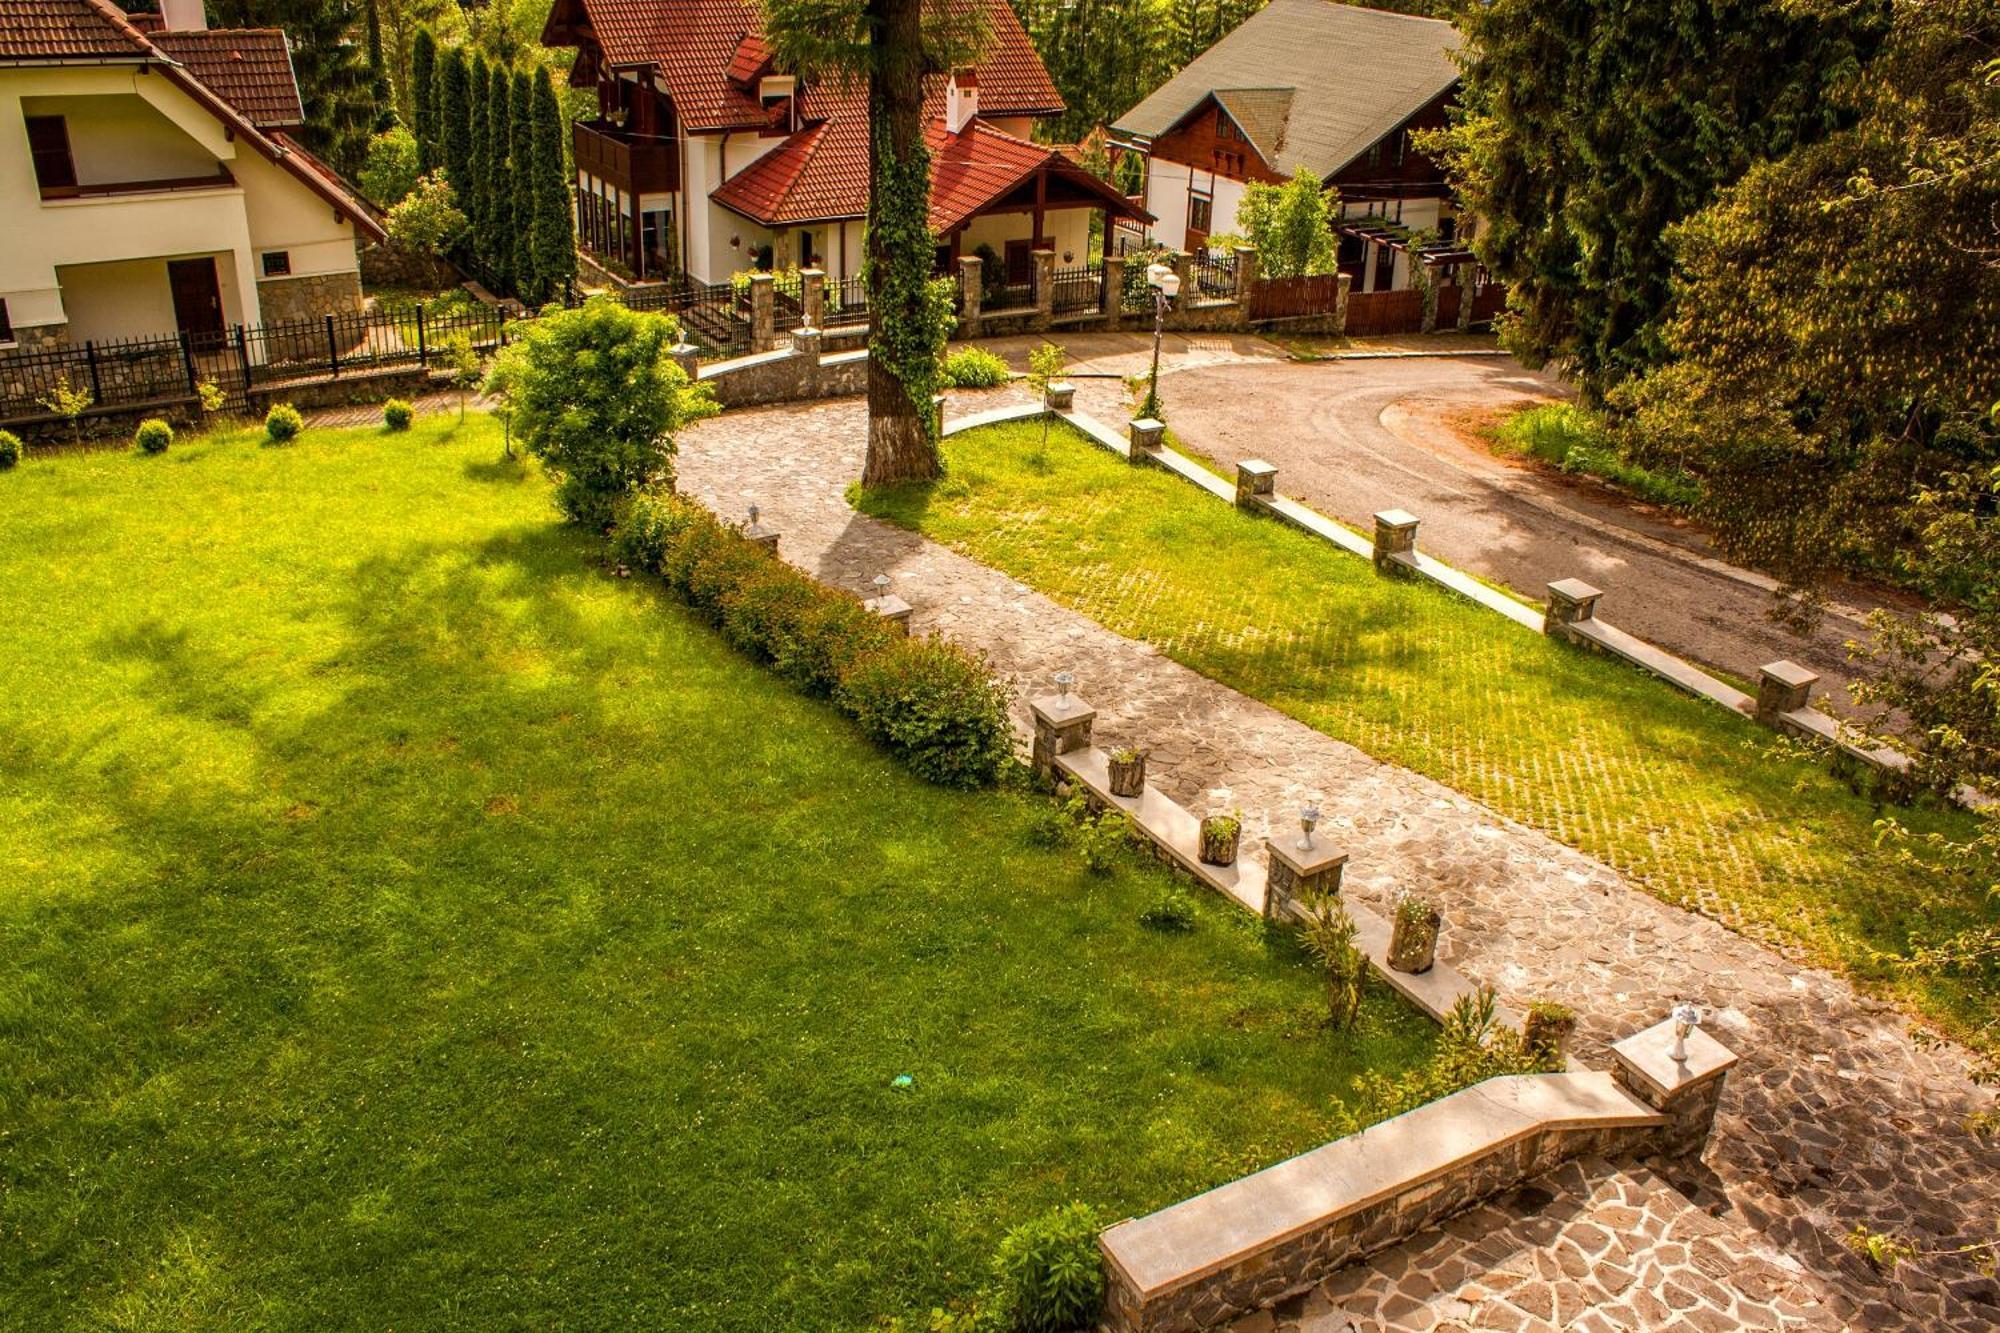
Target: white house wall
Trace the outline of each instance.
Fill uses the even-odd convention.
[[[190,178],[217,174],[220,158],[136,94],[95,96],[37,97],[21,99],[22,115],[59,115],[65,119],[78,185],[88,186],[137,181]]]

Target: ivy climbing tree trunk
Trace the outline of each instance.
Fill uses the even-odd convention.
[[[940,470],[931,401],[936,382],[935,369],[925,374],[923,358],[935,355],[919,334],[931,325],[928,284],[935,249],[927,226],[930,166],[922,125],[924,61],[922,0],[869,0],[864,14],[877,56],[867,84],[871,132],[871,188],[867,230],[867,270],[871,299],[871,350],[868,382],[869,438],[862,480],[864,487],[936,477]]]

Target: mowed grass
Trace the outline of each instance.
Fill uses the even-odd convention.
[[[930,789],[875,752],[841,718],[746,662],[645,584],[602,574],[589,543],[557,526],[543,478],[500,457],[497,428],[440,416],[404,436],[319,430],[280,450],[242,434],[180,444],[160,459],[105,452],[34,461],[0,478],[0,957],[0,1328],[504,1328],[839,1329],[949,1301],[975,1288],[1003,1231],[1051,1205],[1082,1199],[1114,1218],[1155,1208],[1325,1140],[1335,1102],[1364,1067],[1399,1068],[1428,1053],[1429,1024],[1378,992],[1353,1040],[1328,1035],[1309,966],[1232,907],[1205,902],[1193,934],[1161,936],[1136,922],[1166,881],[1135,862],[1107,881],[1029,836],[1042,797]]]
[[[1813,763],[1770,756],[1770,734],[1621,664],[1543,639],[1430,585],[1376,576],[1369,564],[1274,520],[1243,514],[1156,468],[1135,468],[1059,423],[1044,443],[1041,423],[1017,421],[950,436],[943,482],[859,496],[863,508],[963,550],[1099,621],[1378,757],[1419,771],[1615,866],[1658,895],[1898,995],[1951,1032],[1992,1048],[2000,1034],[2000,993],[1976,977],[1915,976],[1894,961],[1966,927],[2000,919],[2000,902],[1909,870],[1876,843],[1877,808]],[[1967,831],[1970,818],[1951,812],[1899,811],[1917,830]]]

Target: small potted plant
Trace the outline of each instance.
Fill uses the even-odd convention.
[[[1141,795],[1145,785],[1147,751],[1130,745],[1111,752],[1108,758],[1109,786],[1113,796],[1133,798]]]
[[[1527,1011],[1523,1032],[1525,1043],[1530,1051],[1544,1055],[1553,1060],[1560,1059],[1576,1023],[1575,1013],[1568,1007],[1552,1001],[1538,1000],[1531,1003]]]
[[[1424,973],[1433,967],[1441,917],[1437,909],[1425,898],[1411,893],[1400,898],[1394,913],[1388,957],[1389,965],[1396,970],[1412,974]]]
[[[1199,858],[1205,865],[1228,866],[1234,864],[1237,857],[1241,826],[1241,813],[1208,815],[1200,824]]]

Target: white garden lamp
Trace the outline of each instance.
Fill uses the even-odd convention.
[[[1148,286],[1153,290],[1155,299],[1155,323],[1152,358],[1147,405],[1149,416],[1157,416],[1158,409],[1157,382],[1164,316],[1169,304],[1177,295],[1180,288],[1180,276],[1171,266],[1157,262],[1148,264],[1146,275]]]

